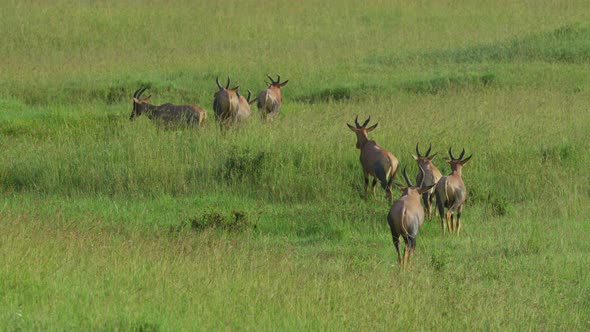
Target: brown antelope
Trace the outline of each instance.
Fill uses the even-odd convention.
[[[278,76],[276,81],[273,80],[271,76],[267,75],[271,82],[266,90],[262,91],[258,96],[257,100],[257,104],[258,108],[262,113],[267,123],[271,120],[272,117],[276,116],[279,112],[282,102],[281,88],[285,86],[289,81],[280,82],[280,75],[276,75]]]
[[[356,134],[357,138],[356,148],[360,150],[360,161],[363,168],[365,189],[365,201],[368,196],[369,175],[373,176],[372,189],[375,194],[375,187],[378,179],[386,192],[387,197],[391,202],[392,196],[392,185],[399,166],[399,162],[395,156],[380,146],[373,140],[368,140],[368,133],[374,130],[378,124],[376,124],[368,128],[365,127],[370,122],[370,117],[360,126],[357,115],[355,122],[356,128],[347,123],[348,127]]]
[[[157,106],[149,103],[151,96],[142,98],[141,96],[146,89],[146,87],[142,87],[135,92],[133,96],[133,109],[129,120],[133,120],[138,116],[145,113],[149,119],[156,121],[160,121],[166,124],[179,124],[184,123],[188,125],[202,125],[205,123],[207,115],[205,110],[199,106],[195,105],[175,105],[168,103]]]
[[[257,101],[255,100],[257,99],[250,100],[252,94],[250,90],[248,90],[248,94],[247,98],[243,96],[241,96],[238,92],[239,104],[239,108],[237,116],[237,120],[238,122],[242,122],[249,118],[251,114],[251,110],[250,105]]]
[[[437,153],[430,155],[431,148],[431,143],[425,155],[421,155],[417,142],[416,147],[416,155],[411,155],[417,163],[421,171],[417,175],[416,180],[417,186],[424,187],[434,185],[439,181],[442,176],[441,172],[435,166],[432,161],[436,157]],[[434,198],[434,187],[423,193],[422,197],[425,209],[428,215],[428,219],[431,219],[432,215],[433,202]]]
[[[216,117],[222,128],[229,128],[237,121],[239,108],[239,103],[238,92],[239,86],[229,89],[230,81],[229,76],[225,88],[219,83],[219,79],[217,76],[216,82],[219,89],[214,95],[214,100],[213,107]]]
[[[443,234],[445,234],[445,219],[450,235],[455,229],[459,235],[461,227],[461,215],[467,195],[467,191],[461,176],[463,166],[471,159],[472,155],[464,159],[465,150],[463,150],[457,159],[453,156],[451,147],[448,152],[451,159],[446,162],[450,164],[451,170],[451,174],[440,179],[436,186],[435,192],[437,200],[437,206],[441,220]],[[444,209],[446,208],[449,210],[445,214]],[[454,215],[456,210],[456,219]]]
[[[401,197],[391,205],[387,218],[394,244],[398,257],[398,263],[403,267],[408,263],[415,250],[418,232],[424,221],[424,210],[420,202],[420,195],[431,189],[435,185],[421,186],[413,186],[404,167],[404,177],[408,186],[398,185],[399,189],[403,192]],[[400,253],[399,244],[399,239],[400,235],[404,240],[405,246],[403,260]]]

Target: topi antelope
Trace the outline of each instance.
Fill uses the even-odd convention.
[[[432,161],[438,153],[429,156],[431,149],[431,143],[425,155],[421,155],[417,142],[416,147],[416,155],[411,155],[417,163],[421,171],[418,174],[416,178],[416,182],[418,186],[423,187],[434,185],[439,181],[442,176],[441,172],[435,166]],[[435,188],[434,187],[423,193],[422,197],[425,209],[428,215],[428,219],[431,219],[432,215],[433,202],[434,198],[434,192]]]
[[[237,117],[237,121],[240,122],[244,121],[248,118],[249,118],[251,114],[251,110],[250,105],[254,103],[257,99],[250,100],[252,94],[250,90],[248,90],[248,97],[241,96],[238,92],[237,94],[239,99],[239,107]]]
[[[216,118],[219,122],[222,128],[230,128],[235,122],[236,124],[238,118],[239,104],[238,92],[239,86],[229,89],[230,81],[229,76],[225,88],[221,85],[218,78],[216,78],[216,82],[219,89],[214,95],[213,107]]]
[[[257,102],[258,109],[262,112],[266,122],[268,123],[272,117],[276,116],[279,112],[282,102],[281,88],[285,86],[289,81],[280,82],[280,75],[276,75],[278,76],[276,81],[273,80],[271,76],[267,75],[271,82],[266,90],[263,91],[258,95]]]
[[[375,188],[378,179],[385,190],[388,199],[392,200],[392,185],[399,166],[399,162],[395,156],[380,146],[373,140],[368,140],[368,133],[375,129],[378,123],[368,128],[365,127],[370,122],[370,117],[361,125],[358,123],[358,115],[355,119],[356,128],[347,123],[348,127],[356,134],[357,138],[356,146],[360,151],[360,161],[363,168],[365,188],[365,201],[368,196],[369,175],[373,176],[372,189],[374,194]]]
[[[463,166],[471,159],[472,155],[464,159],[465,150],[463,149],[458,159],[453,156],[451,147],[448,152],[451,159],[446,162],[450,164],[451,170],[451,174],[440,179],[436,186],[435,192],[437,200],[437,206],[441,220],[443,234],[445,234],[445,219],[450,235],[455,229],[459,235],[461,227],[461,215],[467,195],[467,191],[461,176]],[[449,210],[445,214],[444,209],[446,208]],[[456,218],[454,215],[456,210]],[[456,219],[454,223],[452,219]]]
[[[187,125],[202,125],[205,123],[207,115],[205,110],[199,106],[195,105],[176,105],[168,103],[157,106],[149,103],[151,96],[142,98],[141,96],[146,89],[146,87],[142,87],[135,92],[133,96],[133,109],[129,120],[133,120],[138,116],[145,113],[149,119],[156,121],[160,121],[166,124],[179,124],[184,123]]]
[[[405,167],[403,173],[408,186],[406,187],[398,184],[399,189],[403,192],[401,197],[391,205],[387,218],[393,240],[394,245],[398,255],[398,263],[403,267],[408,263],[415,250],[418,232],[424,221],[424,210],[420,202],[420,195],[431,189],[435,185],[421,186],[413,186],[408,176]],[[404,240],[405,246],[403,260],[400,253],[399,244],[399,239],[400,235]]]

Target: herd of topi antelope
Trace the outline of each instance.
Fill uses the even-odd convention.
[[[217,77],[216,83],[219,90],[214,94],[213,109],[217,120],[222,128],[229,128],[236,124],[245,121],[251,114],[250,105],[257,101],[257,106],[267,123],[278,114],[282,103],[281,88],[287,84],[288,80],[281,82],[279,74],[276,81],[271,76],[267,75],[270,80],[268,84],[268,88],[261,92],[256,99],[251,100],[252,94],[249,89],[247,98],[239,94],[239,85],[230,89],[230,78],[228,77],[225,87],[221,85]],[[207,112],[202,107],[195,105],[176,105],[168,103],[157,106],[149,103],[151,96],[145,97],[141,97],[146,88],[142,87],[133,94],[133,109],[130,118],[130,120],[145,113],[149,119],[167,124],[183,124],[193,126],[202,126],[205,122],[207,118]]]
[[[405,266],[409,261],[415,249],[418,232],[424,221],[425,209],[430,220],[432,216],[432,204],[435,196],[440,217],[443,236],[448,228],[449,234],[455,233],[459,234],[461,228],[461,215],[467,195],[467,191],[461,176],[463,165],[469,161],[472,156],[464,158],[464,148],[458,158],[453,155],[451,147],[448,151],[450,157],[447,161],[451,168],[451,174],[444,177],[432,162],[437,153],[430,155],[431,145],[423,156],[420,152],[418,144],[416,144],[416,155],[411,155],[418,164],[419,172],[416,178],[416,185],[412,184],[404,166],[403,173],[407,186],[396,183],[397,187],[402,191],[402,196],[391,205],[387,218],[400,265]],[[347,124],[357,137],[356,147],[360,150],[360,160],[364,173],[365,199],[367,199],[370,176],[374,177],[370,188],[374,191],[378,180],[386,192],[387,199],[392,202],[392,186],[400,165],[396,157],[391,153],[377,144],[374,140],[369,140],[368,133],[376,128],[377,124],[367,127],[370,117],[361,125],[356,116],[354,126]],[[404,239],[405,245],[403,258],[400,252],[399,245],[400,236]],[[424,203],[424,209],[420,202],[420,195]]]
[[[395,183],[402,192],[401,197],[394,202],[392,189],[396,175],[400,167],[400,163],[394,155],[368,138],[368,133],[376,128],[377,124],[367,127],[370,117],[361,125],[356,116],[354,126],[347,124],[357,137],[356,148],[360,150],[360,160],[364,175],[364,199],[368,198],[370,176],[374,177],[371,186],[374,195],[378,180],[385,191],[388,201],[392,203],[387,218],[398,257],[398,262],[402,267],[408,264],[414,252],[419,229],[423,224],[426,211],[430,220],[432,216],[433,202],[435,196],[437,208],[440,216],[443,234],[461,231],[461,215],[468,192],[462,179],[462,168],[472,157],[463,158],[465,154],[464,148],[457,159],[453,154],[451,147],[448,151],[450,159],[445,161],[451,166],[451,174],[443,177],[432,161],[438,153],[431,154],[431,144],[423,156],[416,143],[416,155],[411,155],[418,165],[419,171],[416,177],[416,185],[412,184],[404,166],[403,173],[407,186]],[[214,95],[213,107],[216,118],[222,128],[226,129],[247,119],[252,113],[250,106],[256,101],[259,109],[266,122],[278,114],[282,103],[281,90],[289,81],[281,82],[279,74],[276,81],[268,75],[270,82],[268,88],[258,94],[257,99],[249,99],[253,96],[249,89],[247,98],[239,94],[239,85],[231,88],[229,76],[226,85],[222,86],[217,77],[216,82],[218,90]],[[130,120],[145,113],[150,119],[167,123],[179,123],[198,126],[203,125],[207,118],[206,111],[198,105],[176,105],[168,103],[157,106],[149,103],[151,96],[141,97],[146,88],[142,87],[133,94],[133,108]],[[404,239],[405,246],[403,258],[399,250],[400,236]],[[421,196],[424,206],[420,202]]]

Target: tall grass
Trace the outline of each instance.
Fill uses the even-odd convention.
[[[236,2],[196,3],[188,1],[137,3],[104,2],[97,4],[60,1],[52,3],[7,2],[0,14],[0,54],[4,60],[0,70],[0,244],[0,321],[6,329],[190,330],[195,329],[495,329],[587,329],[590,281],[588,276],[590,177],[584,170],[590,161],[587,114],[590,87],[588,77],[590,28],[587,2],[462,2],[444,5],[437,2],[338,2]],[[423,225],[412,265],[406,272],[398,270],[385,218],[389,207],[381,188],[366,202],[362,200],[363,181],[353,134],[346,127],[358,114],[380,124],[370,137],[396,155],[412,175],[418,170],[410,155],[416,143],[433,145],[436,165],[445,173],[450,172],[444,160],[449,146],[475,156],[462,173],[469,192],[461,237],[442,238],[438,218]],[[147,86],[154,102],[197,103],[210,110],[216,77],[230,76],[245,90],[261,91],[267,72],[289,79],[280,116],[268,126],[256,117],[239,127],[222,133],[210,112],[207,126],[198,130],[162,128],[142,117],[130,123],[131,95],[139,86]]]

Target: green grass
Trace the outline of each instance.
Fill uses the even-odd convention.
[[[0,325],[3,330],[300,330],[451,330],[587,330],[590,326],[590,277],[587,270],[590,260],[590,186],[588,141],[590,8],[586,1],[500,2],[465,1],[443,5],[436,1],[415,3],[349,2],[264,3],[255,1],[198,3],[188,1],[139,3],[104,2],[100,4],[60,1],[50,4],[7,2],[0,13],[0,56],[0,235]],[[369,201],[362,201],[363,181],[354,136],[346,126],[358,115],[380,124],[370,136],[398,157],[412,175],[418,170],[410,155],[416,143],[433,145],[436,165],[445,173],[448,146],[475,155],[462,172],[469,193],[461,237],[442,237],[438,219],[424,222],[412,264],[405,272],[398,268],[386,219],[389,206],[380,187]],[[280,116],[268,126],[255,117],[241,127],[222,134],[211,111],[216,78],[229,76],[244,90],[261,91],[267,73],[289,79]],[[198,130],[161,128],[144,117],[130,123],[131,95],[140,86],[148,86],[153,102],[196,103],[209,110],[209,125]]]

